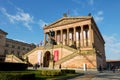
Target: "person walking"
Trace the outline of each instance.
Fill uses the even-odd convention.
[[[112,65],[112,70],[114,74],[115,72],[115,65]]]
[[[102,71],[102,66],[100,64],[99,69],[100,74]]]

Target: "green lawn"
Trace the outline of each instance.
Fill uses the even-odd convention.
[[[11,73],[34,73],[35,75],[35,80],[63,80],[61,79],[71,77],[75,76],[79,75],[81,75],[76,73],[74,74],[65,74],[58,76],[43,76],[39,73],[41,73],[41,70],[27,70],[25,71],[0,71],[0,72]],[[80,74],[82,75],[82,73]]]
[[[26,71],[24,72],[34,73],[35,74],[36,80],[60,80],[64,78],[76,76],[81,74],[80,73],[78,74],[79,73],[71,74],[66,74],[58,76],[44,76],[40,75],[40,71],[42,70],[29,70],[31,71]],[[82,72],[81,75],[83,74]]]
[[[64,78],[70,77],[78,75],[79,74],[64,74],[66,75],[54,76],[42,76],[36,75],[36,80],[62,80]]]

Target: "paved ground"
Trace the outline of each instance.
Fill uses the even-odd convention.
[[[66,79],[69,80],[120,80],[120,72],[116,72],[114,73],[111,71],[105,71],[101,73],[97,72],[93,71],[95,72],[85,72],[85,75],[81,76],[77,76],[77,77],[70,79]]]

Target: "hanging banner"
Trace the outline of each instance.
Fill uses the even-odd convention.
[[[56,50],[54,52],[54,60],[55,62],[58,61],[59,56],[59,52],[60,51]]]
[[[40,65],[41,57],[42,52],[39,50],[38,53],[38,65]]]

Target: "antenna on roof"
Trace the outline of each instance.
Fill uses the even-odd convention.
[[[69,8],[67,12],[68,16],[70,16],[70,12]]]

